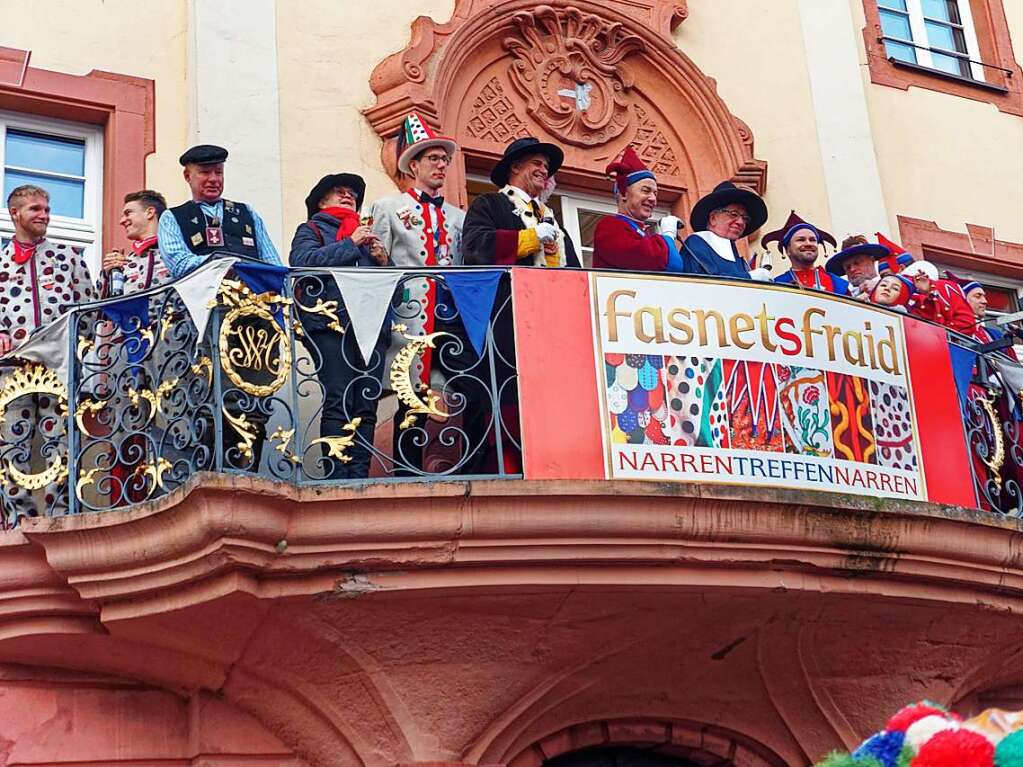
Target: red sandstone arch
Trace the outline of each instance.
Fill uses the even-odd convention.
[[[575,187],[607,189],[604,166],[628,144],[633,144],[658,175],[660,185],[677,212],[687,212],[696,199],[726,177],[765,191],[767,164],[754,158],[752,133],[744,122],[733,116],[716,91],[715,85],[675,44],[671,33],[689,14],[683,0],[551,0],[539,6],[529,0],[458,0],[451,20],[443,25],[423,16],[414,21],[410,45],[379,63],[370,80],[378,102],[364,113],[384,143],[381,157],[396,183],[394,139],[405,113],[416,109],[439,130],[457,137],[464,150],[449,178],[447,196],[466,204],[465,172],[489,168],[507,143],[519,135],[535,135],[565,147],[566,161],[558,181]],[[561,93],[575,85],[587,92],[578,99]],[[586,110],[577,108],[588,99]]]
[[[574,724],[549,734],[515,753],[499,754],[487,753],[480,763],[501,763],[511,767],[540,767],[545,761],[564,754],[590,748],[608,746],[632,746],[656,749],[665,754],[691,760],[701,764],[708,763],[746,767],[784,767],[785,762],[763,745],[736,733],[699,723],[672,719],[609,719]]]

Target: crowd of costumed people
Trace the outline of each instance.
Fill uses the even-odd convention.
[[[934,702],[923,701],[905,707],[896,713],[881,730],[870,737],[851,753],[833,752],[813,767],[1023,767],[1023,711],[1012,712],[991,708],[967,720]]]

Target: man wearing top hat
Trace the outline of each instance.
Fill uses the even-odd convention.
[[[815,266],[822,243],[830,243],[833,248],[838,246],[835,238],[829,233],[804,220],[793,210],[782,228],[764,235],[760,243],[766,248],[773,242],[777,243],[778,250],[788,257],[791,266],[789,270],[774,279],[775,283],[795,285],[799,287],[819,290],[839,295],[850,295],[849,283],[843,278],[829,272],[823,266]]]
[[[390,329],[382,326],[369,360],[364,360],[351,325],[347,308],[334,279],[326,271],[297,280],[295,300],[313,357],[316,374],[324,390],[319,436],[326,438],[344,436],[346,425],[360,419],[355,431],[356,441],[347,454],[351,461],[345,462],[329,457],[329,447],[324,445],[324,479],[363,479],[369,475],[378,399],[381,393],[384,361]],[[298,226],[292,241],[289,262],[294,267],[318,268],[387,266],[388,257],[378,237],[359,215],[365,195],[365,181],[355,173],[340,173],[325,176],[315,185],[305,200],[307,221]],[[309,311],[323,302],[337,302],[337,324],[323,314]]]
[[[213,252],[224,251],[281,266],[281,261],[259,215],[248,205],[223,199],[224,164],[228,156],[227,149],[212,145],[197,145],[188,150],[178,159],[183,167],[183,176],[191,191],[191,200],[166,211],[161,215],[158,230],[159,247],[165,263],[174,277],[179,278],[202,265]]]
[[[462,265],[463,211],[444,199],[442,192],[458,144],[452,138],[437,134],[418,113],[410,113],[402,124],[397,143],[397,168],[410,182],[406,193],[374,201],[369,210],[373,231],[396,267],[429,268],[441,272],[445,267]],[[408,342],[405,337],[445,333],[436,340],[436,348],[415,360],[410,374],[426,388],[431,386],[431,372],[444,379],[448,409],[461,414],[461,428],[465,436],[465,448],[454,471],[463,474],[476,473],[483,458],[487,425],[492,409],[487,401],[488,393],[480,379],[479,362],[443,281],[425,276],[406,276],[399,285],[399,296],[394,305],[393,321],[405,326],[405,331],[396,332],[391,344],[393,354]],[[394,418],[393,446],[394,474],[417,475],[423,469],[426,435],[421,427],[401,429],[409,408],[401,403]]]
[[[491,180],[500,191],[477,196],[467,211],[463,235],[464,260],[469,265],[518,265],[548,267],[579,267],[580,263],[571,240],[555,219],[553,212],[538,198],[563,162],[564,155],[560,147],[528,137],[512,141],[491,173]]]
[[[751,271],[736,247],[736,241],[747,237],[766,223],[768,216],[766,204],[753,190],[726,181],[721,183],[709,194],[699,200],[693,208],[690,220],[693,233],[684,241],[681,255],[684,273],[766,281],[770,281],[770,274],[766,269],[758,268]]]
[[[609,165],[606,172],[613,177],[618,214],[601,218],[594,231],[593,269],[623,269],[662,272],[681,272],[682,263],[675,240],[682,221],[676,216],[666,216],[660,220],[657,231],[648,231],[647,226],[657,205],[657,184],[655,176],[643,163],[632,147],[628,145],[619,159]]]

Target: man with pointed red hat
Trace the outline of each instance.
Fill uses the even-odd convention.
[[[828,272],[823,266],[815,266],[821,246],[826,243],[830,243],[834,249],[838,244],[831,234],[806,221],[793,210],[782,228],[764,235],[760,242],[765,248],[775,241],[780,252],[787,256],[791,265],[789,270],[775,278],[775,282],[781,284],[791,284],[799,287],[820,290],[839,295],[850,295],[849,283],[843,278]]]
[[[614,191],[618,208],[617,215],[603,217],[597,224],[594,235],[593,269],[621,269],[681,273],[682,263],[675,240],[682,220],[674,216],[664,216],[657,225],[657,231],[650,231],[647,227],[657,205],[658,188],[655,176],[643,163],[632,146],[628,146],[619,159],[608,165],[606,171],[614,180]]]

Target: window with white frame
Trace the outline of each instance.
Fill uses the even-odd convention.
[[[51,217],[48,238],[55,241],[66,242],[84,249],[90,270],[98,268],[101,258],[103,166],[103,133],[99,127],[17,113],[0,111],[0,167],[4,203],[13,189],[26,183],[45,188],[50,193]],[[14,235],[14,227],[5,204],[0,214],[0,237],[5,242]]]
[[[980,53],[969,0],[878,0],[882,31],[889,59],[915,64],[973,80],[985,81],[984,69],[980,62]]]

